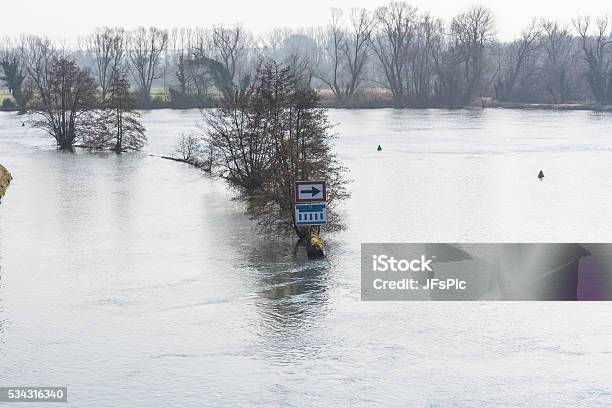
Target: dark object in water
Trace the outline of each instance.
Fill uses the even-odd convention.
[[[25,127],[26,126],[24,121],[23,123],[22,121],[22,127]]]
[[[538,177],[541,181],[544,177],[544,174],[542,170],[541,169],[538,175]]]
[[[324,246],[318,235],[313,232],[309,236],[306,245],[307,254],[309,258],[321,258],[325,256],[325,251]]]
[[[378,145],[377,150],[378,151],[382,151],[382,149],[381,145]]]

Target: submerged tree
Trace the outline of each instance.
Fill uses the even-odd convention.
[[[88,71],[78,67],[74,60],[66,57],[56,55],[43,40],[33,38],[32,43],[34,47],[28,69],[35,90],[32,107],[38,118],[34,122],[34,126],[42,129],[54,137],[59,148],[63,149],[72,150],[77,139],[89,129],[95,120],[92,109],[96,105],[97,87],[95,81]]]
[[[104,107],[110,112],[107,122],[114,136],[114,146],[113,150],[119,153],[131,150],[140,150],[146,143],[145,129],[140,122],[140,114],[135,110],[135,101],[129,91],[129,84],[126,75],[119,71],[115,71],[108,93],[108,100]]]
[[[198,135],[192,134],[187,135],[182,133],[177,141],[176,152],[180,154],[182,160],[186,162],[191,162],[199,159],[199,157],[202,152],[201,139]]]
[[[97,113],[97,123],[89,130],[85,143],[88,147],[96,149],[108,149],[120,153],[127,151],[141,150],[147,140],[145,133],[145,129],[140,122],[140,114],[134,110],[135,102],[129,91],[129,83],[125,74],[115,69],[112,75],[109,85],[106,99],[101,111]]]
[[[248,199],[261,189],[263,180],[267,178],[270,167],[270,154],[272,147],[269,138],[264,132],[258,131],[258,124],[251,111],[251,99],[252,88],[237,97],[224,98],[220,108],[207,112],[203,112],[204,118],[205,141],[215,153],[214,166],[220,176],[226,179],[231,186],[238,190],[242,198]]]
[[[253,85],[237,97],[225,102],[221,108],[205,114],[204,129],[206,134],[205,141],[212,154],[212,169],[240,193],[239,197],[248,203],[248,212],[260,225],[278,231],[286,231],[292,228],[300,238],[305,238],[307,231],[297,226],[294,218],[293,209],[294,204],[293,189],[295,180],[324,179],[328,184],[328,200],[331,207],[329,218],[332,228],[342,227],[332,209],[334,204],[348,195],[345,186],[344,169],[338,161],[332,150],[333,135],[324,109],[319,108],[319,97],[315,91],[298,87],[289,67],[270,62],[259,68]]]

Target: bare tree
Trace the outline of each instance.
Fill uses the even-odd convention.
[[[534,19],[529,26],[522,32],[520,39],[510,43],[508,60],[506,64],[506,70],[503,82],[500,80],[496,86],[496,95],[497,99],[505,101],[512,101],[515,87],[518,79],[525,67],[527,60],[531,57],[535,55],[540,48],[540,38],[542,34],[542,26]]]
[[[595,23],[595,29],[593,33],[591,31],[591,20],[587,17],[574,20],[574,25],[580,37],[585,60],[588,66],[586,74],[587,81],[594,96],[598,103],[604,104],[610,101],[612,94],[612,81],[610,81],[611,67],[611,60],[609,50],[609,46],[612,42],[608,28],[609,22],[609,18],[605,16],[597,19]]]
[[[440,31],[437,35],[432,35],[431,39],[432,43],[431,53],[435,75],[433,90],[435,100],[442,104],[454,106],[462,104],[461,86],[463,74],[459,69],[459,59],[456,55],[453,39],[449,36],[443,34],[444,27],[439,27]]]
[[[553,103],[566,103],[569,93],[568,70],[569,58],[572,47],[573,39],[569,29],[565,26],[561,26],[555,21],[547,21],[545,20],[541,22],[543,33],[541,43],[546,57],[544,63],[545,83],[546,90],[550,96]]]
[[[378,58],[386,80],[386,85],[393,94],[395,105],[400,106],[404,105],[408,87],[406,83],[406,73],[408,69],[408,59],[409,49],[414,39],[417,20],[417,9],[402,2],[393,2],[376,10],[376,33],[372,38],[373,49]]]
[[[344,91],[342,98],[345,102],[350,102],[363,81],[365,68],[371,53],[370,47],[371,43],[371,36],[373,28],[373,19],[369,12],[365,9],[353,9],[351,12],[350,26],[346,36],[343,51],[347,67],[346,77]]]
[[[32,103],[33,111],[38,115],[34,122],[34,126],[42,129],[55,138],[57,144],[60,149],[71,150],[79,136],[96,127],[96,119],[90,115],[96,102],[97,87],[95,81],[88,71],[80,69],[72,59],[62,56],[53,48],[48,40],[36,37],[30,37],[25,55],[28,74],[34,85],[35,94]]]
[[[285,50],[286,43],[288,38],[294,35],[294,31],[288,28],[275,28],[265,34],[262,38],[263,46],[263,50],[266,57],[271,59],[278,60],[282,60],[286,55],[283,54]]]
[[[232,28],[227,28],[220,26],[215,27],[212,31],[200,30],[197,34],[197,43],[193,52],[196,62],[193,67],[205,67],[210,80],[215,86],[224,99],[229,99],[235,96],[235,93],[245,89],[250,82],[250,77],[248,63],[248,54],[251,43],[251,36],[241,26],[237,25]]]
[[[462,98],[464,104],[470,104],[475,91],[479,89],[482,80],[485,67],[485,48],[492,42],[495,32],[495,27],[493,15],[487,8],[480,6],[476,6],[471,8],[466,12],[454,17],[451,24],[451,36],[454,43],[457,60],[457,62],[463,66],[463,81]]]
[[[200,136],[193,134],[188,135],[181,133],[177,142],[176,152],[180,154],[183,161],[190,162],[198,160],[203,150]]]
[[[213,81],[207,65],[197,58],[190,58],[186,64],[187,83],[189,92],[201,97],[208,97],[209,89],[213,86]]]
[[[193,45],[193,31],[188,28],[182,28],[180,29],[172,29],[170,37],[170,45],[169,49],[171,57],[176,69],[175,74],[177,81],[178,79],[179,91],[183,94],[188,94],[189,80],[188,68],[189,62],[192,58],[191,54]]]
[[[151,90],[154,80],[161,78],[160,65],[160,57],[167,45],[168,35],[166,31],[152,27],[148,29],[140,28],[134,31],[129,34],[129,40],[128,55],[130,63],[130,71],[139,89],[139,95],[145,103],[149,103],[151,99]]]
[[[435,62],[435,55],[436,47],[441,47],[443,43],[444,29],[441,20],[433,18],[429,14],[425,14],[419,20],[416,32],[416,37],[410,54],[409,73],[409,77],[406,82],[410,84],[412,88],[411,92],[415,96],[417,106],[427,106],[434,92],[434,88],[436,76]]]
[[[297,53],[292,53],[282,60],[288,66],[291,71],[292,76],[296,82],[297,87],[301,89],[310,89],[312,80],[314,75],[310,59],[305,55]]]
[[[123,29],[117,28],[115,29],[106,27],[95,31],[87,40],[87,50],[93,55],[95,62],[95,67],[94,72],[98,80],[101,91],[101,99],[105,100],[112,78],[112,73],[121,69],[124,61],[125,47],[125,33]]]
[[[329,25],[320,35],[319,46],[321,53],[319,60],[317,62],[317,68],[315,77],[321,80],[334,94],[337,100],[343,103],[343,88],[340,82],[340,78],[344,76],[343,67],[343,62],[345,42],[344,40],[346,34],[342,26],[342,11],[338,9],[332,9],[331,14],[331,20]]]
[[[104,120],[112,143],[110,147],[117,153],[121,153],[127,151],[141,150],[147,140],[145,133],[145,129],[140,121],[140,113],[134,110],[135,106],[135,102],[129,91],[129,83],[126,74],[121,71],[114,71],[108,92],[108,97],[104,104]]]
[[[298,86],[305,89],[310,88],[314,77],[319,55],[319,45],[315,40],[316,35],[310,30],[302,30],[295,32],[285,29],[272,31],[264,40],[263,56],[270,60],[282,62],[290,68]]]
[[[232,81],[235,81],[239,62],[243,62],[246,55],[249,40],[246,32],[239,24],[231,28],[220,26],[214,27],[212,34],[213,43],[216,55],[218,59],[223,65],[228,72]]]
[[[172,102],[175,107],[186,107],[201,106],[208,97],[208,92],[213,82],[208,63],[210,52],[211,42],[209,38],[210,31],[188,28],[172,29],[170,37],[169,58],[173,62],[178,89],[171,86],[169,90]]]

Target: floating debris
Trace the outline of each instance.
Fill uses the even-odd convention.
[[[539,180],[542,181],[544,177],[544,174],[542,170],[541,169],[538,175]]]
[[[377,150],[378,151],[382,151],[382,149],[381,145],[378,145]]]

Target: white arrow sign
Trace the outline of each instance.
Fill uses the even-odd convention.
[[[295,184],[295,203],[316,202],[326,202],[326,185],[325,181],[297,181]]]

